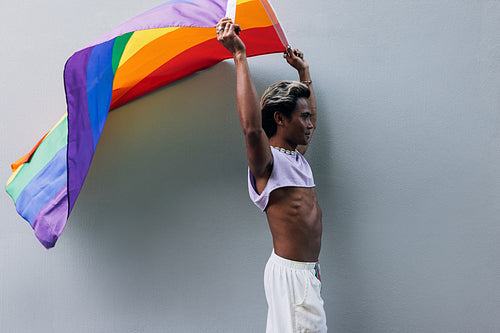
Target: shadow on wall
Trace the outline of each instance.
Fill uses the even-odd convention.
[[[189,241],[189,237],[179,237],[179,235],[187,235],[195,228],[202,227],[206,220],[211,220],[221,208],[213,205],[233,191],[246,193],[246,189],[241,190],[246,165],[239,124],[235,108],[234,87],[230,86],[234,80],[234,72],[228,64],[222,63],[214,68],[194,75],[172,84],[111,112],[109,117],[84,186],[68,225],[72,228],[77,228],[82,241],[90,242],[97,237],[102,237],[110,249],[117,248],[125,251],[136,246],[147,247],[152,239],[160,235],[172,238],[163,241],[183,244]],[[224,206],[230,203],[220,202]]]
[[[143,234],[134,236],[136,242],[142,242],[147,233],[155,234],[155,228],[164,225],[164,221],[195,211],[199,203],[189,199],[210,184],[212,192],[217,193],[217,179],[237,177],[242,173],[237,167],[245,162],[239,161],[240,152],[239,133],[233,122],[237,121],[231,109],[235,104],[232,90],[222,94],[224,83],[232,80],[234,75],[224,63],[213,71],[201,73],[163,88],[110,113],[103,135],[99,143],[94,160],[75,211],[76,215],[85,218],[92,214],[96,221],[90,221],[89,229],[94,222],[96,228],[105,228],[97,220],[106,221],[107,227],[114,224],[113,233],[118,229],[134,230],[139,226]],[[93,210],[84,210],[84,206]],[[182,210],[188,208],[188,212]]]
[[[193,313],[202,322],[204,317],[208,322],[215,320],[220,312],[235,312],[234,304],[239,304],[244,297],[248,308],[233,314],[233,321],[260,327],[264,322],[251,323],[255,318],[247,314],[257,311],[259,318],[265,318],[265,300],[261,284],[261,272],[271,245],[266,226],[259,211],[249,204],[246,183],[246,158],[243,139],[236,109],[233,67],[226,62],[167,86],[110,113],[86,181],[58,246],[67,246],[87,263],[92,287],[104,312],[109,307],[128,305],[128,312],[148,312],[154,322],[175,321],[186,316],[184,323],[197,326],[191,320]],[[236,257],[244,259],[248,266],[229,265]],[[216,310],[210,304],[210,300],[217,299],[221,302]],[[220,282],[227,275],[235,277],[228,281]],[[242,290],[240,285],[243,281],[247,288]],[[179,326],[180,331],[186,331],[186,326]]]

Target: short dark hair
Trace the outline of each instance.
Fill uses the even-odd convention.
[[[277,129],[277,125],[274,118],[274,113],[279,112],[284,116],[289,119],[293,111],[297,106],[297,100],[300,98],[310,98],[310,91],[307,85],[296,81],[280,81],[275,83],[268,88],[266,90],[262,96],[260,104],[262,115],[262,126],[268,138],[270,138],[276,134]]]

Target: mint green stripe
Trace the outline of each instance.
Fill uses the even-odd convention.
[[[118,67],[125,48],[129,40],[133,34],[135,32],[131,32],[125,34],[118,37],[116,37],[113,47],[112,61],[113,73],[116,73],[116,71]]]
[[[22,165],[18,173],[15,177],[6,187],[7,193],[11,196],[15,203],[23,190],[40,171],[44,168],[60,149],[67,145],[68,122],[67,115],[42,142],[33,155],[30,161]]]

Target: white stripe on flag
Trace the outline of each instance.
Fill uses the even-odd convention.
[[[238,0],[228,0],[227,4],[226,17],[228,17],[232,19],[233,21],[235,20],[236,2]]]

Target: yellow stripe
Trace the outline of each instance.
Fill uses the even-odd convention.
[[[237,0],[237,5],[238,5],[248,2],[259,2],[255,0]]]
[[[22,165],[18,168],[16,170],[11,176],[8,180],[6,184],[6,186],[10,184],[22,168],[23,168],[24,164]]]
[[[55,124],[49,133],[50,135],[50,132],[54,131],[57,126],[67,117],[67,111],[56,124],[56,126]]]
[[[125,48],[120,61],[119,66],[123,65],[130,58],[141,49],[149,43],[158,38],[162,36],[179,28],[177,27],[170,27],[166,28],[162,28],[139,31],[136,31],[129,40]]]

